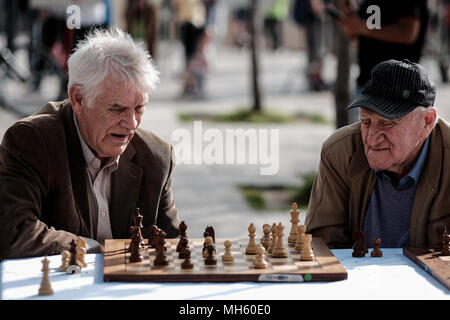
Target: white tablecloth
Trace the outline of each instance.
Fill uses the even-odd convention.
[[[372,258],[369,253],[363,258],[353,258],[350,249],[331,250],[347,270],[348,280],[323,283],[255,283],[251,282],[225,283],[133,283],[103,282],[103,254],[90,254],[85,257],[89,267],[83,269],[81,273],[72,275],[57,271],[61,263],[61,256],[50,256],[50,279],[54,294],[50,296],[37,296],[42,277],[42,257],[33,258],[4,260],[0,265],[0,297],[5,300],[10,299],[56,299],[60,300],[83,299],[148,299],[157,300],[204,299],[213,300],[218,299],[229,300],[269,300],[350,299],[437,299],[441,300],[450,298],[450,291],[403,255],[401,249],[383,249],[384,258]]]

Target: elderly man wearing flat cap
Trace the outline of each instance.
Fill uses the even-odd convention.
[[[322,146],[320,165],[313,187],[306,220],[307,232],[320,237],[332,248],[347,248],[353,245],[352,234],[357,231],[364,231],[367,247],[373,247],[373,238],[380,237],[382,247],[431,246],[437,242],[436,227],[442,225],[450,228],[450,124],[439,117],[434,106],[435,90],[423,66],[406,60],[389,60],[378,64],[372,69],[371,78],[360,93],[346,109],[360,107],[360,122],[339,129],[326,140]]]

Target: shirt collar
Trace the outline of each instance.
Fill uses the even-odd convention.
[[[101,160],[95,156],[85,141],[80,132],[76,117],[74,113],[73,114],[73,118],[78,136],[81,144],[83,155],[86,161],[86,165],[87,167],[91,167],[98,171],[101,167]],[[110,167],[110,165],[112,170],[113,170],[117,169],[119,161],[120,156],[118,156],[114,158],[108,158],[106,162],[103,167]]]
[[[419,180],[425,164],[429,148],[430,136],[428,136],[424,143],[417,159],[414,165],[407,175],[400,179],[396,188],[398,190],[404,190],[408,188],[413,185],[416,186]],[[395,181],[391,177],[389,173],[383,170],[375,170],[375,172],[379,178],[382,175],[388,179],[393,183]]]

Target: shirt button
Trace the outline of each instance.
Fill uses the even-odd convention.
[[[103,219],[106,215],[107,214],[103,211],[102,212],[101,210],[100,215]]]

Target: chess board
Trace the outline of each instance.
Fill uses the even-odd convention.
[[[450,256],[441,256],[440,253],[436,252],[432,249],[408,248],[403,248],[403,254],[427,272],[442,284],[448,289],[450,290]]]
[[[345,269],[320,238],[313,238],[311,244],[315,257],[313,261],[300,261],[300,255],[292,245],[285,245],[288,252],[288,258],[274,258],[266,253],[267,269],[256,269],[253,264],[256,255],[245,255],[245,249],[248,243],[248,239],[229,239],[232,243],[231,251],[234,257],[234,262],[223,262],[221,258],[225,250],[223,243],[227,239],[216,239],[216,253],[217,265],[209,266],[205,265],[202,253],[204,239],[190,239],[189,244],[191,252],[191,261],[194,265],[193,269],[182,269],[181,264],[184,259],[179,259],[176,250],[178,239],[166,239],[168,266],[157,267],[152,264],[155,257],[155,249],[146,248],[142,250],[143,262],[129,263],[130,254],[127,249],[130,243],[130,239],[114,239],[105,241],[104,263],[104,281],[135,282],[214,282],[269,281],[292,282],[315,281],[327,282],[347,279],[347,273]]]

